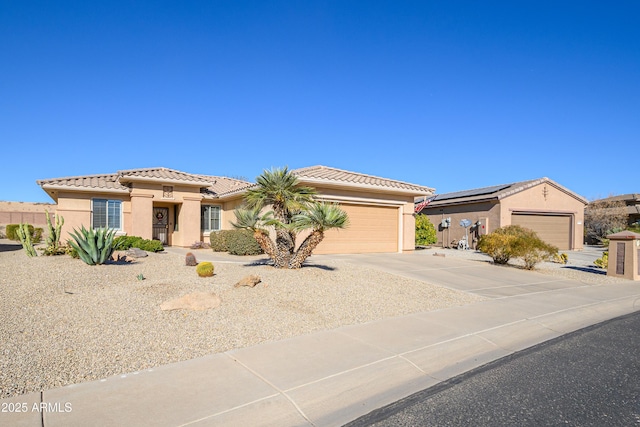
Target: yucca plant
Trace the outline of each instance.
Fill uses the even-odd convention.
[[[111,256],[114,250],[114,241],[116,230],[112,229],[100,228],[95,230],[91,229],[87,230],[83,225],[79,231],[75,229],[70,233],[74,241],[68,240],[69,245],[77,251],[79,257],[88,265],[97,265],[104,264]]]

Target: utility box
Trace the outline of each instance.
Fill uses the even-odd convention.
[[[624,231],[606,236],[609,240],[608,263],[607,275],[624,278],[637,281],[640,280],[640,234],[628,231]]]

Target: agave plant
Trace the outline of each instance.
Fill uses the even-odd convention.
[[[100,228],[95,230],[91,229],[87,230],[83,225],[79,231],[75,229],[69,234],[73,237],[74,241],[69,240],[69,245],[73,247],[77,252],[79,257],[88,265],[95,265],[104,264],[111,256],[114,250],[114,241],[116,230],[112,229]]]

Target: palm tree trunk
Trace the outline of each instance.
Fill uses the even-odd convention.
[[[272,241],[267,234],[259,230],[254,230],[254,238],[259,245],[263,250],[271,259],[275,261],[277,252],[274,245]]]
[[[292,257],[294,244],[291,238],[290,233],[286,230],[281,228],[276,230],[276,257],[274,260],[274,266],[277,268],[289,268],[289,263]]]
[[[302,243],[289,263],[289,268],[294,269],[301,268],[304,262],[312,253],[315,248],[320,244],[324,237],[324,233],[321,231],[313,231]]]

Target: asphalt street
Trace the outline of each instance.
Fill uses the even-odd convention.
[[[352,422],[348,426],[552,426],[558,425],[575,426],[640,426],[640,311],[574,332],[495,361],[370,413]]]

